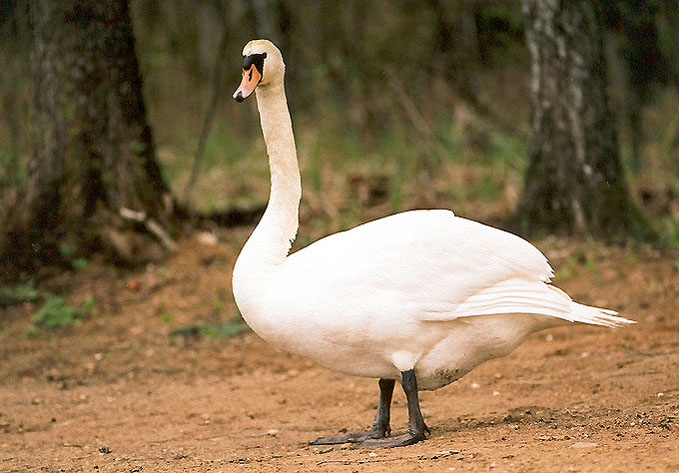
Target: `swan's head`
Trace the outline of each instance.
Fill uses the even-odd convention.
[[[258,86],[265,87],[271,84],[282,84],[285,71],[285,65],[281,54],[278,48],[271,42],[267,40],[252,40],[243,48],[243,63],[242,80],[240,85],[233,95],[234,99],[240,102],[252,94]]]

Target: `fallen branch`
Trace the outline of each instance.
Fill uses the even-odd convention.
[[[168,250],[173,250],[175,247],[175,243],[164,229],[152,218],[148,218],[146,212],[140,211],[136,211],[123,207],[121,207],[119,211],[120,216],[128,220],[143,224],[148,231],[159,240],[163,247]]]

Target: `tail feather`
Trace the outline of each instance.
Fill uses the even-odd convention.
[[[613,310],[589,306],[572,301],[573,309],[573,313],[575,314],[574,321],[584,323],[609,327],[614,328],[636,323],[635,321],[618,316],[618,312]]]
[[[541,281],[528,281],[521,279],[515,279],[484,289],[469,297],[465,301],[455,304],[455,309],[449,312],[438,311],[434,314],[429,314],[428,320],[440,320],[485,315],[512,314],[535,314],[549,316],[573,322],[610,327],[617,327],[637,323],[631,320],[618,316],[616,311],[582,304],[575,302],[563,291],[556,287]]]

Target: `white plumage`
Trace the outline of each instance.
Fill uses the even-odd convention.
[[[545,257],[533,246],[521,238],[479,223],[461,218],[446,210],[417,210],[390,216],[326,237],[291,255],[261,278],[261,284],[251,296],[255,299],[252,312],[244,308],[243,316],[258,334],[280,348],[309,357],[332,369],[355,375],[398,379],[400,372],[414,368],[421,389],[435,389],[458,379],[440,375],[441,370],[457,369],[460,377],[481,362],[508,353],[531,332],[570,321],[612,326],[627,322],[612,311],[585,306],[572,301],[568,295],[548,283],[552,271]],[[406,356],[409,364],[397,366],[394,355]],[[461,329],[475,336],[461,337],[456,331]]]
[[[249,42],[243,53],[246,58],[266,54],[256,94],[272,172],[272,192],[266,213],[241,253],[234,269],[233,286],[236,301],[246,321],[262,338],[285,350],[306,356],[331,369],[355,375],[400,380],[404,372],[414,372],[418,389],[436,389],[456,380],[482,362],[509,353],[532,332],[568,322],[577,322],[614,327],[632,322],[611,311],[576,303],[564,292],[548,283],[554,274],[543,254],[528,242],[512,234],[459,217],[447,210],[418,210],[396,214],[324,238],[288,256],[289,246],[297,231],[298,205],[301,198],[296,154],[283,83],[284,64],[278,50],[266,40]],[[242,85],[238,92],[256,90]]]

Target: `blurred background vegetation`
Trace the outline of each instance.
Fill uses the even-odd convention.
[[[302,224],[306,224],[305,241],[396,210],[420,207],[450,207],[460,214],[489,222],[513,212],[519,199],[528,153],[528,52],[524,42],[524,22],[519,0],[314,1],[266,0],[176,0],[164,2],[133,0],[131,4],[136,45],[144,82],[145,97],[159,161],[173,193],[196,210],[209,213],[231,208],[260,206],[268,196],[269,176],[256,109],[252,103],[240,105],[229,98],[240,79],[242,46],[253,37],[269,37],[282,49],[287,65],[287,87],[303,176]],[[679,4],[674,0],[606,0],[606,46],[610,91],[620,137],[621,151],[631,188],[643,211],[656,222],[665,242],[679,246]],[[0,4],[0,197],[23,183],[30,136],[31,90],[28,78],[27,43],[18,0],[6,0]],[[187,187],[194,166],[196,179]]]

